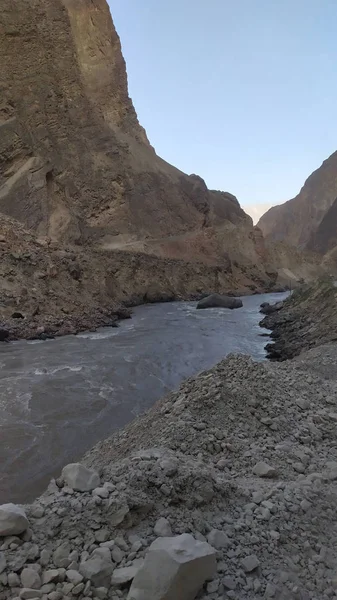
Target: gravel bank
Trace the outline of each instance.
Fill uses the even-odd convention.
[[[93,448],[84,458],[84,464],[98,472],[101,481],[94,490],[78,492],[62,479],[51,483],[46,493],[31,506],[25,507],[30,526],[24,534],[4,537],[0,552],[0,598],[42,598],[52,600],[67,598],[128,598],[131,575],[139,569],[150,545],[157,537],[190,534],[197,540],[206,541],[216,550],[217,570],[211,580],[205,582],[197,597],[201,600],[278,598],[284,600],[324,600],[337,597],[336,548],[337,413],[336,374],[337,345],[331,344],[314,349],[287,363],[255,363],[246,356],[231,356],[197,378],[186,381],[177,393],[172,393],[122,431]],[[102,568],[98,576],[89,569],[98,562]]]

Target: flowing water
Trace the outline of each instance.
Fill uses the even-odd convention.
[[[77,459],[97,441],[106,437],[144,411],[163,395],[178,386],[182,380],[212,366],[230,352],[250,354],[256,360],[264,360],[266,338],[261,336],[259,306],[264,301],[274,302],[283,298],[286,294],[267,294],[243,297],[244,308],[232,311],[221,309],[196,310],[193,302],[178,302],[143,306],[136,308],[132,319],[121,323],[119,328],[106,328],[94,333],[84,333],[48,341],[23,341],[0,345],[0,502],[28,502],[41,493],[52,476],[59,474],[62,466]]]

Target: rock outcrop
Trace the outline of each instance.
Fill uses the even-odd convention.
[[[307,249],[324,254],[333,247],[337,245],[337,238],[335,225],[337,190],[337,152],[335,152],[308,178],[300,192],[296,197],[281,205],[273,207],[262,216],[258,224],[266,238],[274,241],[281,241],[301,249]]]

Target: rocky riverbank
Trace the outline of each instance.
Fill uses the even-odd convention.
[[[295,290],[291,296],[280,306],[271,307],[268,315],[261,321],[260,325],[271,330],[272,343],[267,344],[266,348],[269,358],[273,360],[286,360],[298,355],[304,350],[332,341],[337,341],[337,289],[332,278],[326,276],[314,283],[305,284]]]
[[[325,600],[337,598],[335,521],[336,517],[337,438],[336,345],[330,344],[314,349],[287,363],[255,363],[245,356],[230,356],[212,369],[184,383],[178,391],[169,395],[123,430],[95,447],[84,458],[83,464],[94,472],[88,474],[78,466],[65,469],[63,473],[33,505],[25,507],[27,521],[21,516],[21,529],[9,536],[4,536],[0,548],[0,598],[41,598],[51,600],[74,598],[148,600],[197,598],[205,600],[277,598],[283,600]],[[7,525],[0,508],[0,529]],[[171,595],[164,595],[162,585],[167,585]],[[156,578],[151,571],[151,564],[157,564]]]
[[[4,235],[0,236],[0,278],[3,283],[0,292],[0,339],[41,338],[70,334],[114,324],[120,318],[128,314],[124,308],[150,302],[185,299],[199,299],[202,294],[214,293],[242,295],[267,291],[278,291],[277,272],[266,276],[259,268],[243,270],[230,262],[214,265],[153,256],[142,253],[103,250],[77,246],[66,246],[44,239],[37,239],[22,227],[14,229],[10,221],[0,216],[0,228]]]

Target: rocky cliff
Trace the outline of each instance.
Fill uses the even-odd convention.
[[[1,120],[0,194],[2,212],[17,219],[29,229],[55,240],[83,243],[94,240],[109,249],[141,239],[163,237],[200,229],[222,221],[251,224],[235,199],[229,195],[209,192],[201,178],[187,176],[157,157],[138,121],[133,105],[128,95],[126,71],[118,36],[113,26],[106,0],[19,0],[14,6],[11,0],[4,0],[0,25],[1,36],[0,49],[2,93]]]
[[[260,234],[232,194],[208,190],[200,176],[186,175],[158,157],[139,122],[128,92],[126,70],[119,39],[113,25],[106,0],[16,0],[3,0],[0,18],[0,200],[2,244],[2,286],[0,302],[0,315],[4,320],[19,308],[26,317],[33,314],[38,303],[40,314],[64,316],[64,310],[75,314],[114,302],[163,295],[164,281],[171,282],[169,296],[186,297],[188,288],[195,293],[210,290],[214,285],[214,273],[219,273],[217,291],[244,291],[268,289],[277,281],[278,269]],[[176,268],[177,277],[172,277],[172,264],[166,260],[185,261]],[[69,285],[68,256],[76,263]],[[155,286],[151,264],[156,264],[156,276],[163,284]],[[111,284],[110,272],[114,273],[114,285]],[[139,267],[135,279],[135,263]]]
[[[337,198],[337,151],[323,162],[322,166],[310,175],[300,192],[295,198],[281,205],[273,207],[262,216],[258,224],[266,237],[274,241],[283,241],[298,248],[308,248],[324,255],[333,246],[337,237],[333,217],[335,211],[333,207]]]

